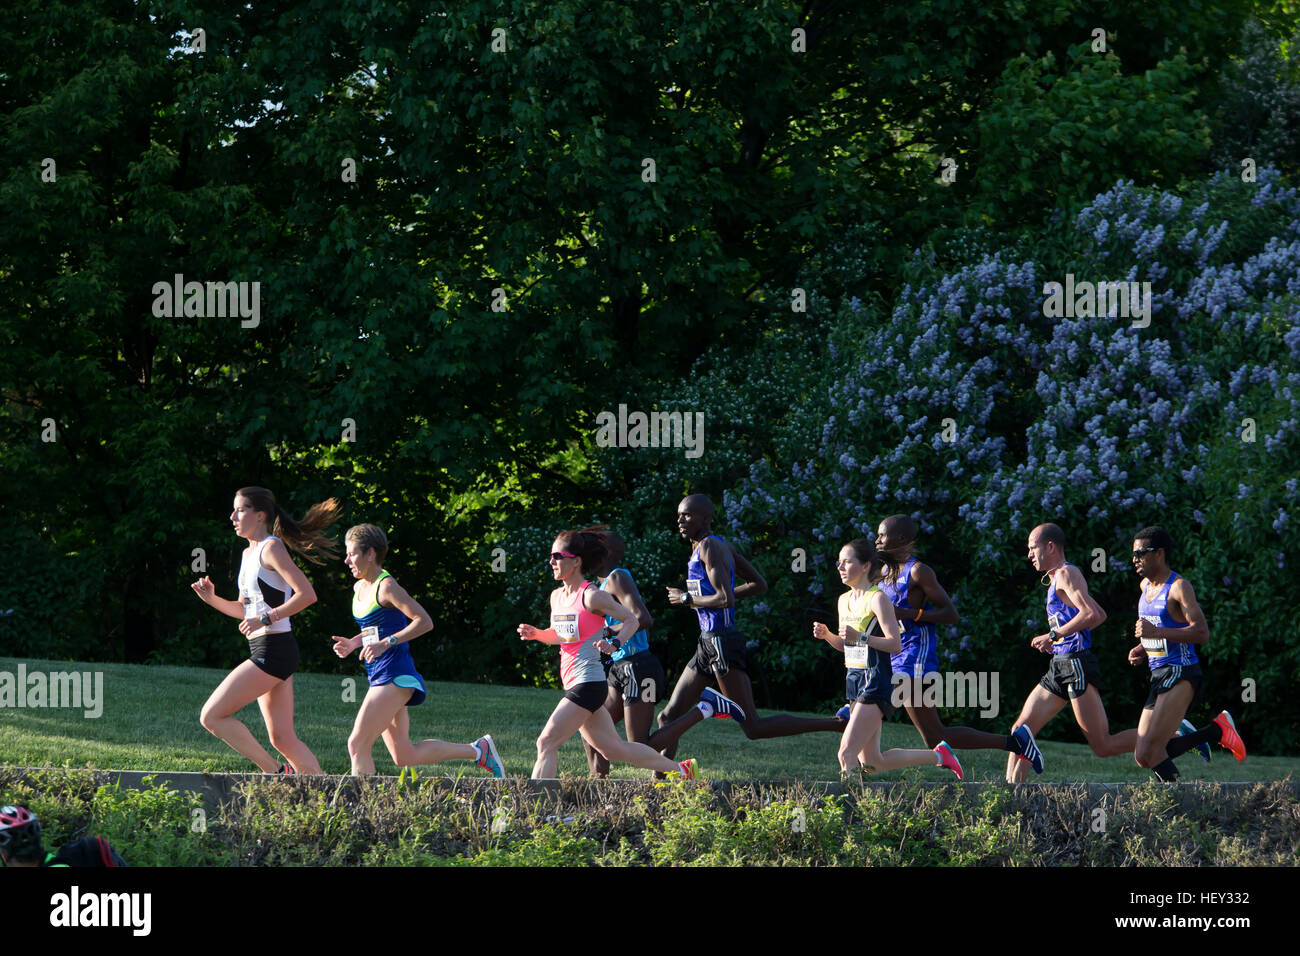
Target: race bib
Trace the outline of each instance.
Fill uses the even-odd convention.
[[[1143,638],[1141,642],[1142,646],[1149,656],[1167,656],[1167,643],[1165,639],[1147,638]]]
[[[1142,646],[1149,656],[1167,656],[1167,643],[1165,639],[1151,638],[1143,638],[1141,641]],[[1160,626],[1160,619],[1149,616],[1145,616],[1141,619],[1154,626]]]
[[[580,642],[577,614],[557,614],[552,617],[552,627],[556,632],[562,644]]]
[[[844,649],[845,659],[845,664],[847,668],[865,668],[867,665],[867,656],[868,648],[866,644],[851,645],[846,644]]]
[[[362,646],[365,647],[376,643],[380,640],[377,626],[367,626],[362,628],[361,634],[362,636]]]
[[[701,579],[688,579],[686,583],[687,587],[686,589],[693,597],[698,598],[703,596],[701,589]]]

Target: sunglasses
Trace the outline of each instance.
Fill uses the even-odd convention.
[[[1133,551],[1132,554],[1133,558],[1138,558],[1150,553],[1154,552],[1161,549],[1154,547],[1146,547]]]
[[[563,552],[551,552],[549,559],[550,562],[556,562],[566,558],[577,558],[579,555]]]

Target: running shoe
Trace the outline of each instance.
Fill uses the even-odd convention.
[[[295,775],[296,772],[292,766],[286,763],[287,764],[282,764],[280,769],[276,771],[276,775]]]
[[[503,765],[493,739],[490,734],[481,737],[472,744],[478,755],[476,761],[477,766],[490,772],[494,778],[501,779],[505,777]]]
[[[835,715],[837,718],[846,722],[848,721],[851,713],[851,703],[846,703],[837,711]]]
[[[1041,774],[1044,768],[1044,764],[1041,752],[1037,746],[1031,730],[1026,725],[1022,725],[1011,734],[1021,749],[1017,755],[1031,763],[1036,773]]]
[[[1230,750],[1238,762],[1243,762],[1246,758],[1246,748],[1236,729],[1231,715],[1225,710],[1214,719],[1214,723],[1218,724],[1222,732],[1220,743],[1224,748]]]
[[[959,780],[964,779],[962,768],[959,761],[946,742],[942,741],[934,748],[934,752],[940,759],[940,766],[944,767],[953,771]]]
[[[744,723],[746,718],[743,710],[740,705],[713,689],[706,687],[701,695],[701,700],[709,705],[713,710],[713,718],[731,717],[739,723]]]
[[[1208,764],[1211,760],[1211,750],[1208,742],[1203,742],[1194,748],[1201,756],[1203,760]],[[1188,719],[1183,719],[1175,736],[1182,736],[1196,732],[1195,727]]]
[[[689,758],[678,763],[680,770],[681,776],[683,780],[695,780],[698,772],[698,765],[695,758]]]

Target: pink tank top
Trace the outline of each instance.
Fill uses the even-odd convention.
[[[605,681],[606,677],[593,640],[605,626],[605,618],[583,607],[583,594],[591,582],[585,580],[571,601],[565,605],[561,588],[552,606],[551,627],[559,635],[562,684],[566,690],[583,683]]]

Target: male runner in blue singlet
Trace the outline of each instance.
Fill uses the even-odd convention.
[[[1134,570],[1143,577],[1135,633],[1138,643],[1129,653],[1129,662],[1137,667],[1145,657],[1151,672],[1151,687],[1138,724],[1135,760],[1141,766],[1152,770],[1161,781],[1174,782],[1179,774],[1172,760],[1190,749],[1216,743],[1231,751],[1239,762],[1246,759],[1246,750],[1230,714],[1225,709],[1206,727],[1174,737],[1186,713],[1199,696],[1202,674],[1195,647],[1209,642],[1208,624],[1190,583],[1170,567],[1173,540],[1160,526],[1150,526],[1136,533],[1133,549]]]
[[[678,506],[677,523],[680,533],[694,545],[688,564],[687,589],[667,588],[669,603],[694,609],[699,617],[700,632],[696,654],[683,671],[666,706],[657,718],[661,727],[669,725],[700,700],[711,678],[715,678],[725,697],[738,704],[742,712],[725,714],[739,720],[746,737],[752,740],[821,731],[842,733],[847,723],[839,718],[804,718],[781,714],[760,718],[754,704],[747,659],[746,638],[734,625],[735,600],[764,593],[768,587],[760,574],[723,539],[709,532],[715,509],[711,501],[701,493],[685,497]],[[736,572],[746,581],[740,587],[735,587]],[[675,743],[662,752],[671,757],[675,751]]]

